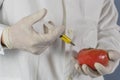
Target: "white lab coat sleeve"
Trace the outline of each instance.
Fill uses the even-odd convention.
[[[106,1],[103,8],[101,12],[101,14],[98,25],[98,43],[97,48],[100,48],[108,50],[108,51],[113,50],[119,52],[120,52],[120,34],[119,32],[120,28],[117,24],[118,17],[118,13],[116,9],[114,4],[114,0],[106,0]]]
[[[110,51],[114,51],[118,53],[119,55],[120,51],[120,34],[119,32],[120,28],[117,24],[118,17],[118,13],[115,6],[114,1],[115,0],[105,0],[103,7],[101,11],[101,14],[99,18],[98,29],[98,43],[97,48],[102,49],[104,49],[108,51],[109,54]],[[113,68],[115,69],[119,63],[119,60],[118,60],[115,67]]]
[[[3,30],[6,26],[7,25],[5,25],[0,22],[0,54],[4,54],[4,49],[2,45],[1,44],[1,38]],[[0,10],[2,8],[2,4],[4,0],[0,0]]]

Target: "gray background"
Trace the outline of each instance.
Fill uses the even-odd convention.
[[[105,77],[105,80],[120,80],[120,64],[119,66],[114,73],[107,75],[103,76]],[[120,25],[120,0],[115,0],[115,2],[117,9],[119,13],[118,25]]]

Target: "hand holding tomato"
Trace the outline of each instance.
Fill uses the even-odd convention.
[[[120,57],[120,53],[116,51],[111,50],[107,51],[100,49],[94,49],[90,48],[92,49],[83,49],[79,51],[75,58],[76,63],[75,65],[75,69],[80,73],[91,76],[92,77],[97,77],[103,75],[113,73],[111,72],[115,71],[116,67],[118,66]]]
[[[80,50],[80,51],[76,57],[76,59],[80,65],[86,64],[91,68],[94,70],[95,70],[94,64],[97,62],[97,63],[101,63],[102,65],[107,66],[108,64],[108,62],[109,60],[107,51],[100,49],[82,49],[84,50]]]

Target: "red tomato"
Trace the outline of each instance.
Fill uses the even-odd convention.
[[[84,49],[80,50],[80,51],[77,56],[76,58],[78,62],[80,65],[85,64],[86,64],[91,68],[94,70],[95,70],[94,64],[97,62],[103,64],[101,65],[107,66],[108,64],[109,59],[108,56],[107,51],[100,49],[95,49],[89,48],[91,49]]]

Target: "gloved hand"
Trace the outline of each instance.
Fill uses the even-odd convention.
[[[109,62],[108,66],[106,66],[106,67],[99,63],[95,63],[94,65],[96,69],[96,71],[93,70],[85,64],[81,66],[77,63],[75,65],[76,70],[80,73],[82,73],[86,75],[88,75],[94,78],[95,77],[102,76],[103,75],[112,73],[116,68],[118,66],[120,57],[120,53],[119,53],[112,51],[108,53],[109,59],[110,59]]]
[[[5,29],[4,29],[2,37],[3,39],[4,44],[10,49],[14,49],[13,48],[25,50],[33,53],[38,54],[42,53],[46,48],[62,34],[65,28],[63,27],[65,26],[56,27],[50,23],[48,23],[44,25],[44,29],[45,33],[43,34],[37,32],[33,29],[32,25],[40,20],[42,20],[46,14],[47,12],[47,10],[45,9],[42,10],[32,15],[28,16],[24,18],[14,25],[12,25],[12,26]]]

